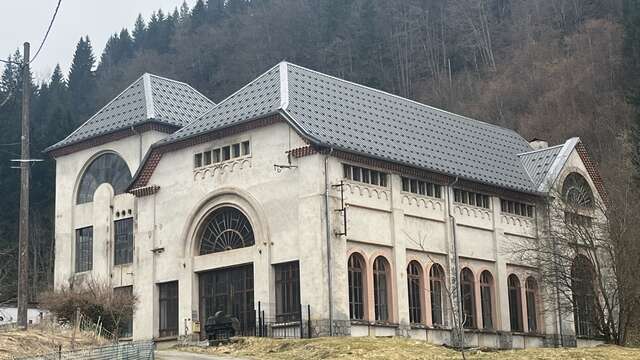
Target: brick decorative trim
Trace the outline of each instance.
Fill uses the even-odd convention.
[[[274,114],[259,118],[229,127],[213,131],[180,141],[175,142],[153,148],[147,159],[142,166],[131,185],[129,187],[128,192],[134,189],[147,187],[149,181],[152,175],[159,163],[164,153],[174,151],[208,142],[217,139],[222,138],[280,122],[287,121],[279,114]]]
[[[155,194],[160,190],[160,186],[156,185],[151,185],[153,186],[149,186],[141,188],[136,188],[129,191],[129,193],[130,193],[137,197],[142,197],[149,196]]]
[[[579,142],[576,146],[576,150],[580,157],[582,161],[598,192],[605,203],[608,203],[608,195],[602,178],[597,167],[589,155],[587,150],[583,143]]]
[[[83,150],[115,141],[144,132],[151,131],[157,131],[170,134],[178,130],[181,127],[151,121],[129,128],[117,130],[103,135],[67,145],[62,147],[51,150],[49,153],[54,158],[66,155]]]
[[[318,153],[318,151],[315,147],[309,146],[304,146],[306,147],[302,147],[290,150],[289,153],[292,157],[299,158],[316,154]]]

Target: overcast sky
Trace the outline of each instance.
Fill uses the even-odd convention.
[[[98,60],[109,36],[126,26],[130,31],[138,14],[141,13],[147,21],[152,11],[161,8],[166,12],[181,4],[184,0],[62,0],[58,16],[43,50],[32,66],[34,75],[38,81],[48,78],[56,64],[60,63],[65,74],[67,74],[76,44],[81,36],[88,35],[91,39],[95,55]],[[4,59],[18,48],[22,49],[22,45],[26,40],[31,43],[32,55],[36,51],[47,28],[58,0],[0,0],[0,56]],[[187,0],[188,5],[192,6],[195,0]]]

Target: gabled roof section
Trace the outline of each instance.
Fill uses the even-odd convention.
[[[575,137],[568,140],[563,144],[542,149],[522,153],[518,155],[523,167],[525,168],[538,192],[543,193],[547,193],[559,175],[563,167],[576,145],[580,143],[580,139]]]
[[[199,119],[161,141],[158,145],[167,144],[271,114],[280,113],[305,137],[314,144],[351,152],[482,183],[532,193],[536,190],[517,154],[531,150],[527,141],[514,131],[458,115],[397,96],[288,63],[283,62],[269,70],[223,101]]]
[[[127,129],[148,122],[154,122],[181,128],[211,109],[215,104],[192,87],[184,83],[146,73],[136,80],[121,93],[72,133],[63,140],[44,150],[48,152],[104,135],[120,130]]]

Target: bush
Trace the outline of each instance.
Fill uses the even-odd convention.
[[[107,284],[94,281],[89,281],[78,284],[71,284],[42,294],[40,301],[41,305],[55,315],[59,322],[74,324],[77,308],[86,317],[95,323],[101,322],[104,329],[118,337],[132,318],[137,299],[131,291],[119,291]]]

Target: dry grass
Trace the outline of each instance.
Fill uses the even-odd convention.
[[[5,332],[0,332],[0,360],[11,359],[14,357],[19,357],[50,353],[58,350],[58,346],[62,346],[63,350],[71,350],[72,330],[55,327],[39,327],[37,328],[32,328],[27,331],[21,331],[17,330]],[[83,334],[81,333],[76,335],[76,348],[105,345],[107,340],[100,339],[96,339],[89,334]]]
[[[231,344],[218,347],[202,348],[194,347],[182,348],[183,351],[245,357],[245,358],[294,360],[301,359],[385,359],[393,360],[408,359],[462,359],[461,354],[453,350],[421,341],[403,339],[399,338],[339,338],[321,338],[306,340],[286,340],[255,338],[242,338]],[[633,349],[610,346],[602,346],[594,348],[568,349],[536,349],[505,351],[475,351],[467,352],[467,359],[510,359],[514,360],[531,359],[588,359],[635,360],[640,359],[640,349]]]

